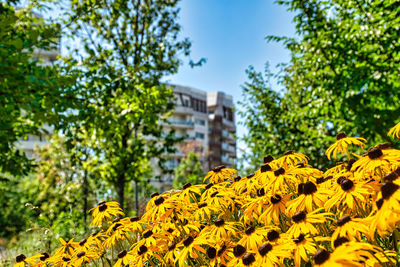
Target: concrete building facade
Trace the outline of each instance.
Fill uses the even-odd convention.
[[[226,94],[222,92],[207,92],[189,87],[177,85],[170,85],[173,90],[175,98],[175,109],[173,114],[169,120],[169,124],[164,125],[166,130],[173,128],[178,136],[184,137],[184,141],[176,146],[178,152],[168,156],[167,165],[168,169],[175,169],[183,158],[191,151],[199,155],[200,160],[202,164],[203,171],[206,172],[211,168],[223,164],[230,167],[235,163],[236,157],[236,141],[234,137],[236,130],[232,96]],[[160,169],[156,168],[155,175],[161,177],[161,180],[152,179],[152,183],[160,192],[165,191],[171,188],[173,180],[173,174],[162,174]]]

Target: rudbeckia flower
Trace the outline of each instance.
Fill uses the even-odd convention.
[[[305,262],[309,262],[309,258],[308,255],[316,254],[317,250],[317,246],[312,239],[308,238],[308,236],[303,235],[305,234],[300,233],[300,234],[294,237],[293,240],[294,246],[292,246],[292,249],[294,253],[294,262],[297,267],[301,266],[301,260],[302,258]]]
[[[306,211],[296,212],[292,217],[293,224],[292,225],[286,233],[292,236],[298,236],[302,233],[306,234],[307,233],[314,235],[318,234],[319,231],[315,228],[316,224],[321,223],[326,223],[326,220],[330,218],[328,216],[333,214],[327,212],[319,213],[322,209],[322,208],[313,211],[309,213],[304,212]]]
[[[208,244],[208,240],[204,238],[200,237],[196,238],[189,235],[178,245],[178,249],[179,253],[177,253],[177,258],[178,266],[187,266],[185,262],[189,256],[194,259],[199,259],[197,258],[202,257],[199,253],[201,252],[205,254],[206,254],[206,250],[201,246],[207,244]]]
[[[349,216],[342,216],[336,223],[337,227],[335,228],[331,238],[331,246],[334,247],[334,241],[338,239],[340,237],[345,237],[349,239],[354,241],[359,240],[357,241],[361,240],[361,236],[360,234],[368,235],[368,227],[366,224],[365,220],[358,218],[352,218]]]
[[[367,201],[368,196],[372,193],[372,188],[365,184],[359,183],[355,184],[351,179],[345,179],[340,182],[340,186],[338,190],[334,194],[331,198],[326,201],[324,206],[326,210],[331,210],[334,206],[338,208],[342,205],[347,209],[353,210],[360,209],[364,206]]]
[[[270,243],[263,243],[258,249],[258,254],[256,259],[255,266],[275,266],[282,265],[284,257],[285,258],[289,258],[291,257],[291,253],[289,252],[288,247],[284,246],[274,245]]]
[[[312,182],[311,181],[304,183],[300,183],[298,186],[298,192],[299,196],[296,198],[288,202],[287,215],[291,215],[297,210],[305,210],[309,212],[313,211],[315,207],[319,208],[323,206],[325,202],[332,193],[331,191],[323,188],[319,188]]]
[[[16,257],[16,265],[15,263],[14,267],[24,267],[28,264],[33,264],[40,260],[38,259],[43,256],[43,254],[39,254],[29,257],[27,257],[23,254],[21,254]]]
[[[291,150],[290,150],[286,152],[285,152],[283,156],[276,160],[278,166],[281,166],[285,168],[285,169],[289,169],[291,167],[295,166],[300,163],[307,165],[308,163],[309,158],[305,155],[301,153],[296,153]]]
[[[119,252],[117,256],[118,259],[114,265],[114,267],[123,267],[127,265],[129,265],[130,262],[134,260],[134,258],[132,254],[128,254],[126,250],[122,250],[124,251]]]
[[[391,171],[391,165],[398,162],[400,159],[400,155],[396,158],[390,157],[383,154],[382,150],[376,147],[373,147],[361,158],[354,163],[352,167],[351,171],[358,173],[362,176],[370,175],[373,176],[377,175],[383,179],[383,176],[387,173]]]
[[[62,246],[56,250],[55,255],[63,255],[72,256],[74,252],[75,249],[79,246],[78,242],[73,242],[74,238],[70,239],[67,243],[63,238],[59,238],[60,243],[61,241]]]
[[[92,216],[93,220],[91,224],[91,226],[101,226],[103,222],[104,218],[105,219],[109,222],[110,222],[111,217],[115,217],[119,215],[123,216],[124,214],[119,206],[119,202],[107,202],[103,201],[99,203],[98,202],[98,206],[89,210],[89,212],[93,211]]]
[[[289,194],[282,196],[278,194],[273,195],[275,196],[270,197],[270,204],[262,214],[260,215],[259,220],[263,222],[267,225],[273,222],[277,225],[281,222],[280,221],[279,217],[283,215],[285,211],[286,204],[292,195]]]
[[[357,137],[347,137],[347,136],[344,132],[340,133],[336,136],[337,140],[334,144],[329,147],[325,153],[329,160],[331,160],[331,156],[333,152],[333,158],[337,159],[336,158],[337,152],[344,154],[345,152],[350,158],[350,154],[348,150],[349,145],[353,145],[360,146],[362,149],[367,141],[367,140],[363,138]]]
[[[216,184],[228,180],[232,179],[237,176],[237,172],[235,169],[227,168],[226,169],[225,165],[221,165],[216,167],[215,167],[207,173],[203,181],[209,180],[210,183]]]
[[[247,248],[252,251],[257,251],[258,247],[262,245],[266,238],[267,234],[271,228],[266,228],[264,227],[255,229],[257,228],[250,226],[246,228],[246,229],[243,234],[242,232],[242,237],[238,242],[238,244],[243,246]]]
[[[225,220],[220,218],[215,221],[213,225],[209,226],[206,227],[201,233],[199,237],[206,239],[209,238],[213,240],[229,240],[231,236],[237,236],[237,226],[236,228],[237,223],[233,222],[225,222]]]
[[[398,123],[394,126],[394,127],[389,130],[388,135],[388,136],[392,136],[392,138],[400,138],[400,122]]]

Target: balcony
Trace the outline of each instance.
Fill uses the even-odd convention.
[[[191,121],[176,119],[170,119],[163,125],[168,125],[172,126],[176,128],[194,128],[194,123]]]
[[[224,142],[222,142],[222,149],[226,151],[231,153],[236,154],[236,149],[235,147]]]
[[[227,127],[231,130],[235,131],[236,127],[234,122],[232,121],[226,120],[228,119],[223,118],[222,121],[223,125]]]
[[[194,111],[193,110],[191,107],[182,106],[180,105],[176,105],[174,109],[174,113],[177,114],[193,114]]]

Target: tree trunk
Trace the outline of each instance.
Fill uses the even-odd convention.
[[[118,189],[118,196],[119,202],[121,209],[124,209],[124,200],[125,182],[125,175],[126,174],[122,173],[118,176],[118,185],[117,183]]]
[[[136,215],[139,216],[140,216],[139,211],[139,198],[138,193],[139,195],[138,188],[138,182],[139,181],[135,180],[135,203]]]
[[[85,230],[87,230],[87,219],[88,201],[88,181],[87,177],[88,173],[86,169],[85,168],[84,172],[82,188],[83,200],[83,221]]]

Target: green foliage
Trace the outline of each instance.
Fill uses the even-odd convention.
[[[57,41],[61,34],[57,24],[48,24],[32,12],[37,2],[33,2],[31,6],[17,10],[6,3],[0,3],[0,109],[0,172],[9,172],[18,175],[22,173],[26,174],[31,166],[30,162],[16,146],[16,142],[30,134],[37,135],[41,134],[43,124],[57,125],[64,115],[64,113],[72,104],[71,100],[72,96],[70,90],[66,85],[70,83],[70,78],[61,75],[57,67],[49,65],[45,66],[39,61],[39,54],[48,50],[57,49]]]
[[[276,2],[285,6],[296,14],[294,20],[298,38],[268,36],[267,40],[281,42],[291,53],[291,59],[289,63],[281,65],[281,71],[275,75],[284,89],[279,94],[270,87],[270,80],[274,75],[267,70],[264,75],[250,68],[248,72],[249,81],[243,86],[245,101],[241,104],[245,107],[241,114],[244,119],[244,124],[249,130],[244,138],[251,151],[249,157],[253,167],[261,163],[254,159],[267,154],[280,155],[290,148],[311,155],[322,155],[324,151],[335,139],[336,134],[344,130],[349,136],[361,136],[366,138],[370,144],[388,141],[387,132],[399,118],[400,106],[400,65],[399,42],[400,10],[398,4],[392,1],[312,1],[287,0]],[[323,157],[311,159],[311,164],[321,167],[327,165],[327,160]]]
[[[80,71],[81,75],[75,87],[83,99],[82,105],[79,110],[71,115],[79,118],[73,123],[69,122],[63,126],[69,147],[75,150],[84,150],[98,158],[97,174],[114,185],[119,197],[119,202],[124,206],[124,196],[127,184],[131,181],[138,183],[147,173],[150,159],[158,157],[161,168],[165,162],[163,155],[174,151],[174,144],[177,140],[173,133],[165,133],[162,123],[173,109],[173,92],[159,81],[162,77],[176,72],[180,64],[179,54],[189,55],[190,41],[178,39],[180,27],[176,20],[178,14],[177,1],[164,0],[158,1],[124,0],[109,0],[79,1],[73,0],[71,4],[68,18],[70,38],[79,38],[82,50],[69,49],[71,55],[66,61],[69,68]]]
[[[193,152],[189,152],[187,156],[181,160],[180,164],[177,167],[174,172],[173,188],[177,189],[181,189],[184,184],[189,183],[193,185],[202,183],[205,175],[201,167],[201,163],[198,155]]]

